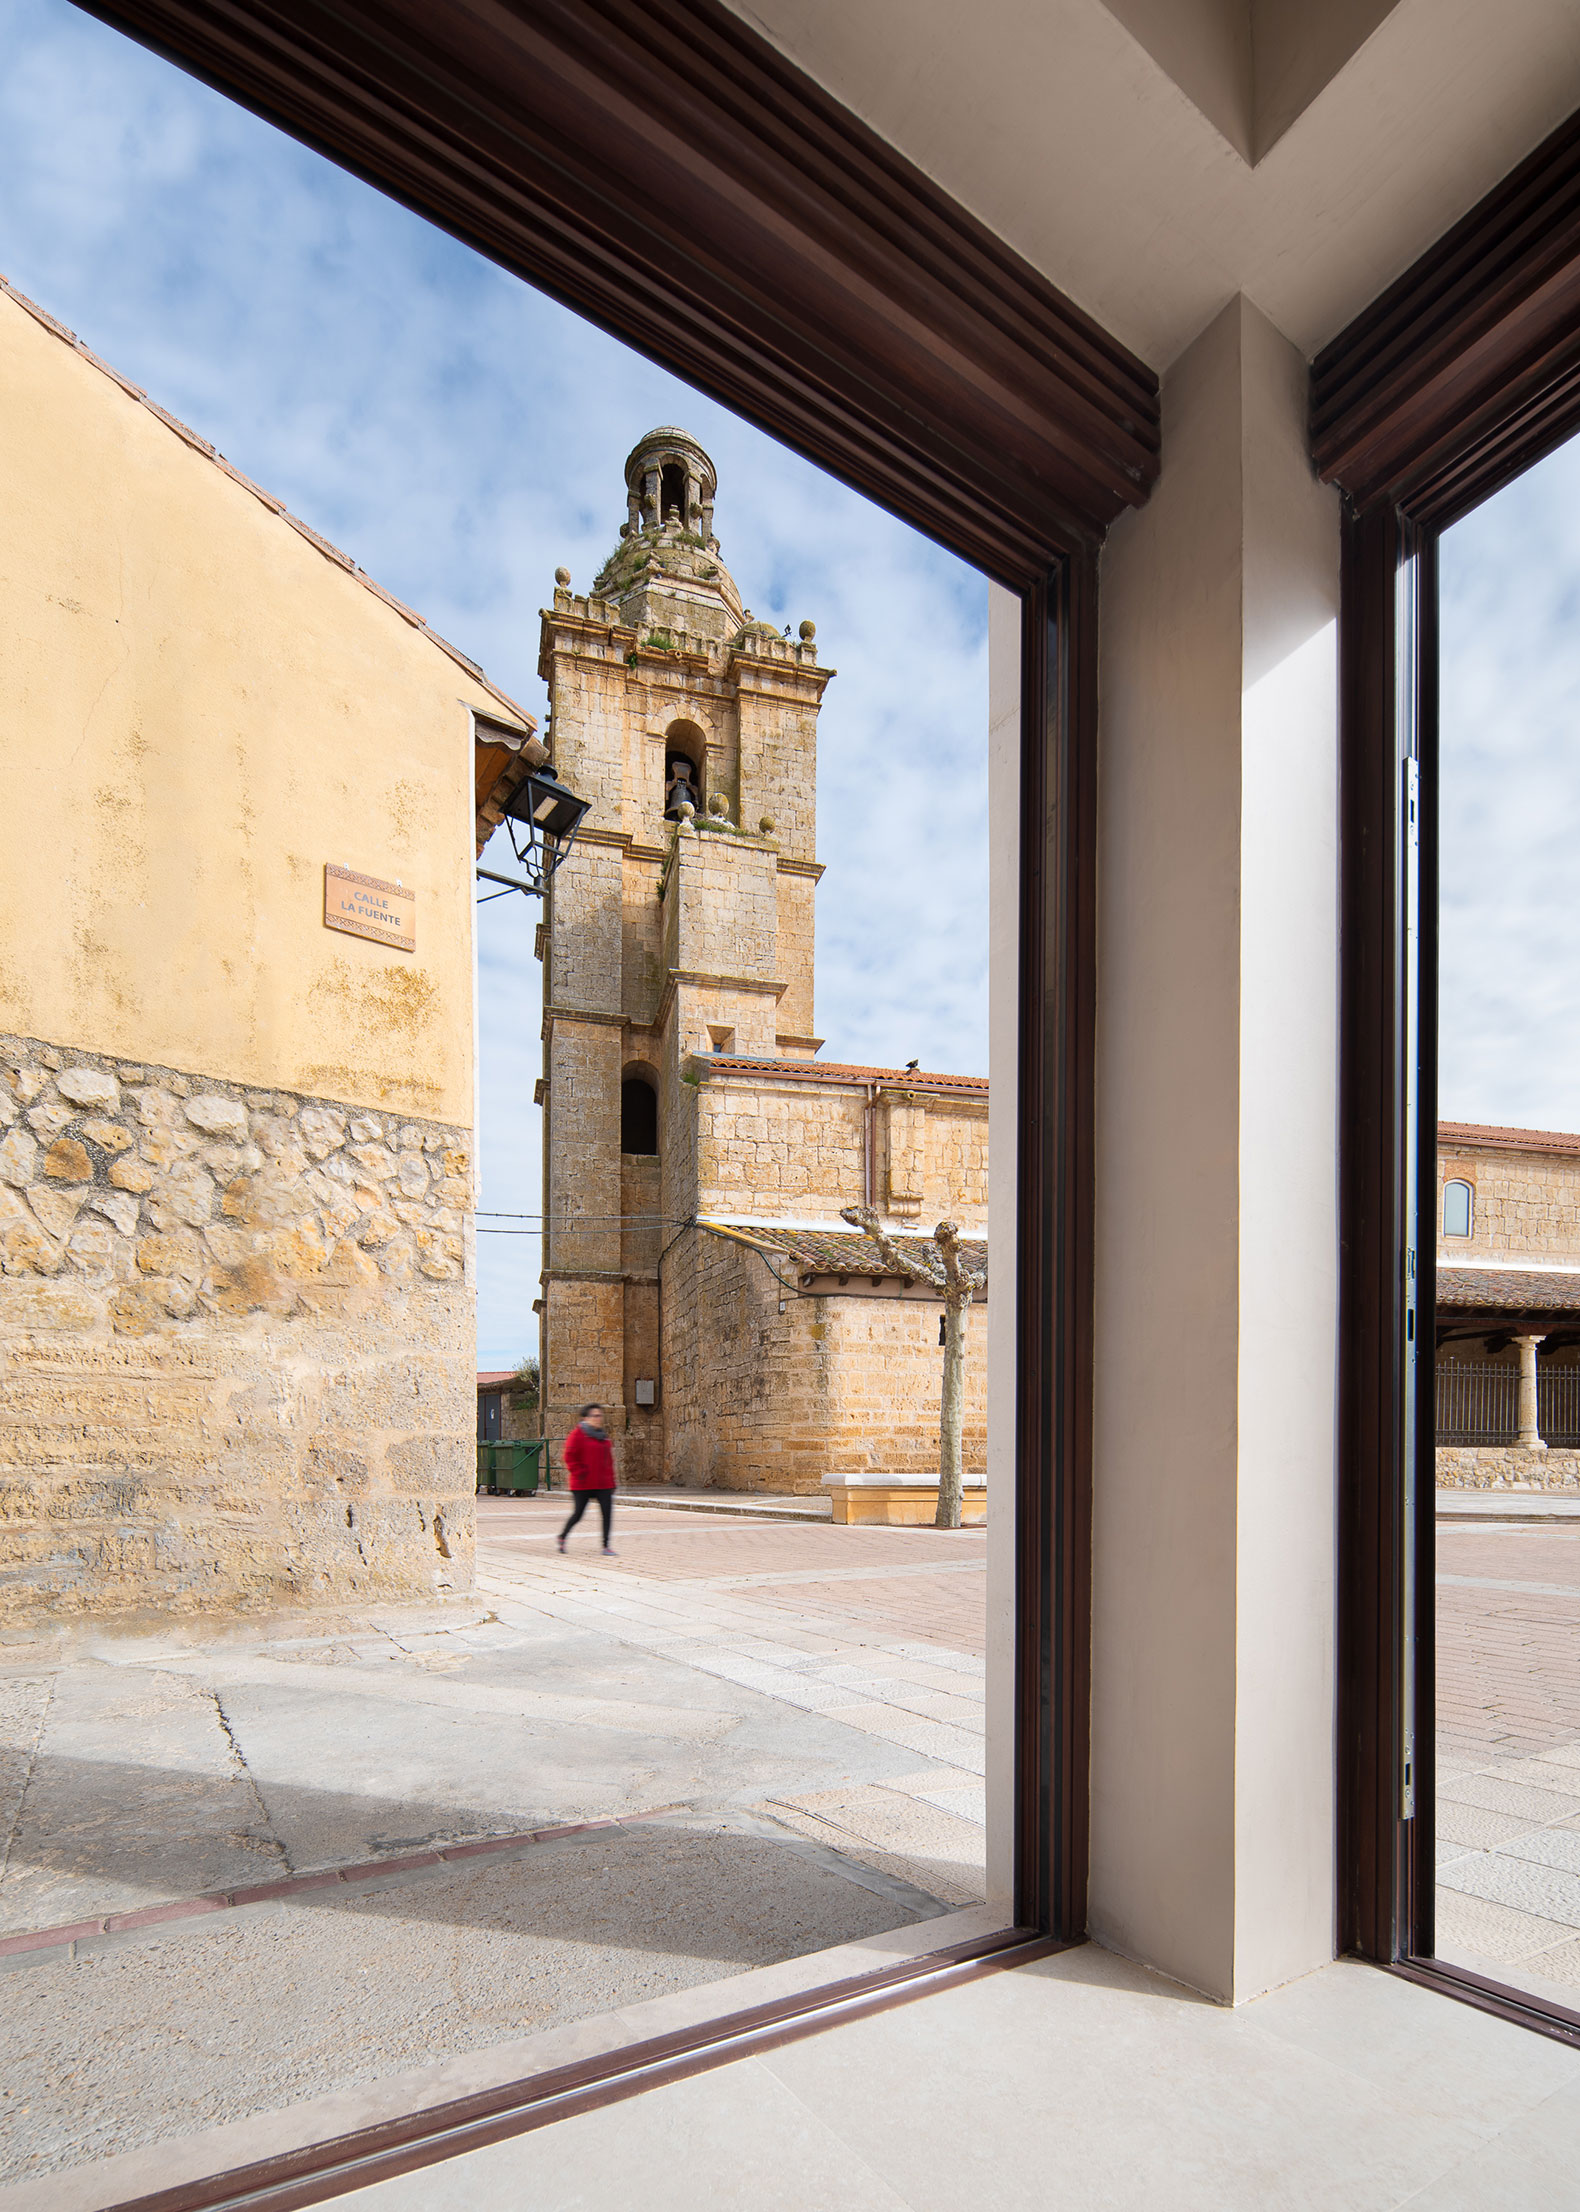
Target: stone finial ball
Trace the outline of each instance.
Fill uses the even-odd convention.
[[[709,804],[709,811],[716,819],[729,819],[729,810],[727,797],[721,793],[714,793],[711,798]]]
[[[764,813],[760,818],[759,827],[760,833],[766,836],[771,836],[775,828],[774,818]]]
[[[799,626],[799,634],[802,641],[809,643],[816,637],[816,624],[810,620],[803,620]]]
[[[694,804],[689,799],[682,799],[678,804],[676,811],[682,822],[688,823],[694,819],[696,811]]]
[[[555,569],[555,583],[562,588],[569,587],[571,580],[570,571],[562,566]]]

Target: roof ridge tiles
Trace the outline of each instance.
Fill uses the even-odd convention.
[[[949,1073],[847,1063],[806,1061],[762,1055],[719,1054],[701,1055],[715,1071],[766,1071],[795,1080],[886,1081],[904,1087],[939,1085],[987,1093],[990,1079]]]
[[[1437,1124],[1439,1143],[1470,1145],[1480,1144],[1507,1149],[1580,1153],[1580,1134],[1500,1125],[1487,1125],[1441,1121]]]
[[[74,332],[0,274],[0,292],[156,418],[193,450],[197,451],[341,569],[404,617],[444,654],[474,677],[499,703],[535,731],[538,719],[496,685],[473,659],[429,627],[425,619],[376,582],[356,561],[287,509],[284,503],[232,464],[214,446],[148,396],[147,392],[90,349]]]

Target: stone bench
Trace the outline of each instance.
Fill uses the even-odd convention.
[[[938,1479],[930,1475],[870,1471],[858,1473],[823,1475],[822,1486],[831,1495],[833,1520],[836,1524],[931,1525],[935,1522],[938,1496]],[[962,1492],[962,1524],[981,1524],[986,1519],[986,1490],[982,1477],[966,1476]]]

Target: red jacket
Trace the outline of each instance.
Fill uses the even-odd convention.
[[[561,1454],[571,1492],[611,1489],[615,1486],[612,1444],[608,1436],[594,1437],[578,1422],[566,1438]]]

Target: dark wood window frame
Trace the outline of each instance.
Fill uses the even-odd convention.
[[[1437,542],[1442,531],[1580,430],[1580,116],[1556,132],[1318,356],[1312,378],[1312,450],[1320,474],[1344,493],[1341,629],[1343,1150],[1341,1315],[1339,1925],[1342,1946],[1412,1979],[1571,2043],[1580,2044],[1580,2015],[1434,1957],[1434,1392],[1437,914]]]
[[[1159,467],[1159,397],[1153,373],[718,1],[713,0],[89,0],[91,10],[720,400],[1019,594],[1022,604],[1016,1508],[1015,1893],[1013,1925],[981,1940],[245,2169],[138,2199],[143,2212],[303,2205],[1084,1938],[1086,1913],[1089,1666],[1097,559],[1108,526],[1147,497]]]

